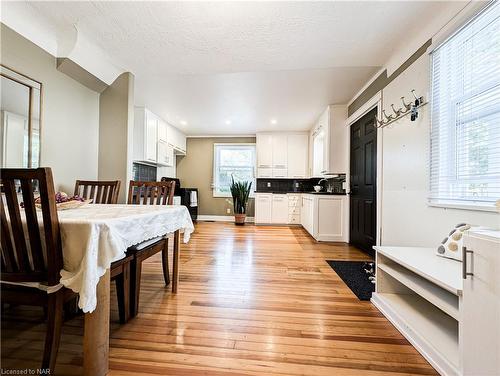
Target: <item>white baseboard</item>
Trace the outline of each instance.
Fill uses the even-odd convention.
[[[197,220],[200,221],[207,221],[228,222],[233,222],[234,220],[234,216],[229,216],[209,215],[198,215]],[[253,223],[254,221],[254,217],[246,217],[246,218],[245,222],[249,223]]]

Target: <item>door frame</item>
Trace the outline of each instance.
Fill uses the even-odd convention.
[[[382,128],[377,128],[377,148],[376,150],[377,154],[376,163],[377,167],[376,180],[376,244],[378,247],[382,242],[382,215],[383,181],[382,177],[383,157],[382,151],[383,141],[383,132]],[[347,118],[346,125],[349,129],[347,143],[349,152],[351,147],[350,126],[374,108],[377,107],[377,116],[380,120],[382,113],[382,92],[379,91],[350,116]],[[349,162],[346,178],[347,187],[350,187],[350,164]],[[349,217],[351,214],[349,209],[349,211]]]

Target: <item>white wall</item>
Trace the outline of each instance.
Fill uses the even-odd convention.
[[[57,189],[73,193],[75,179],[97,179],[98,157],[99,101],[99,94],[87,88],[60,72],[56,70],[56,62],[54,57],[2,24],[1,29],[1,63],[14,70],[42,83],[43,98],[42,109],[41,142],[41,166],[52,168]]]
[[[429,180],[428,166],[430,153],[430,105],[422,107],[418,121],[412,122],[408,116],[383,129],[382,134],[382,169],[382,196],[381,217],[382,230],[381,245],[392,245],[436,246],[449,232],[455,224],[462,222],[495,227],[500,227],[500,218],[499,213],[429,207],[427,203]],[[426,53],[386,87],[382,90],[383,106],[388,114],[392,111],[390,106],[393,102],[398,109],[401,95],[410,98],[410,90],[415,89],[417,93],[429,98],[430,72],[430,56]]]

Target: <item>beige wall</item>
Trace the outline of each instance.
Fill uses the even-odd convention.
[[[223,216],[232,215],[232,203],[228,203],[226,198],[217,198],[213,197],[211,185],[213,178],[213,167],[214,143],[255,143],[255,137],[237,137],[233,138],[187,138],[187,156],[177,158],[177,176],[180,180],[183,187],[189,187],[198,188],[199,192],[199,215],[216,215]],[[248,208],[247,215],[253,217],[254,215],[254,202],[251,198]],[[231,214],[227,214],[227,208],[231,208]]]
[[[87,88],[56,69],[56,58],[21,36],[1,23],[1,48],[0,63],[16,71],[42,83],[43,98],[42,109],[41,138],[41,166],[52,168],[57,189],[73,193],[75,179],[96,179],[98,162],[99,102],[99,94]]]
[[[119,197],[119,203],[125,203],[126,199],[128,183],[132,177],[132,155],[134,116],[134,76],[130,73],[123,73],[108,87],[100,94],[99,135],[99,154],[98,177],[101,180],[121,180],[121,187]]]

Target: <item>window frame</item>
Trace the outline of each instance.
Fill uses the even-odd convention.
[[[430,165],[429,165],[429,189],[427,203],[428,207],[435,207],[476,211],[498,212],[497,207],[499,200],[491,202],[491,205],[479,200],[462,200],[456,197],[447,199],[432,198],[432,190],[431,186],[433,182]],[[480,11],[445,39],[440,42],[429,54],[430,76],[429,85],[430,83],[430,100],[434,98],[432,92],[434,88],[433,78],[434,74],[434,69],[433,56],[434,52],[459,34],[471,23],[481,17],[484,12],[488,10],[493,3],[490,3],[482,8]],[[475,93],[469,93],[459,98],[452,98],[450,103],[448,103],[448,107],[458,107],[460,103],[480,92],[484,91],[484,85],[480,88],[476,88]],[[429,140],[430,146],[433,142],[432,121],[433,110],[431,105],[430,116],[430,129]],[[453,163],[452,160],[456,155],[448,159],[448,169],[450,170],[458,168],[457,163]],[[454,145],[448,145],[448,153],[455,154],[459,144]],[[456,110],[449,112],[455,119],[457,115]],[[455,132],[455,129],[447,129],[448,132]],[[454,179],[459,180],[458,171]],[[429,158],[430,164],[432,163],[432,154]],[[488,114],[484,114],[483,116],[488,116]]]
[[[257,158],[256,153],[256,143],[236,143],[213,143],[213,157],[212,188],[212,196],[215,198],[232,198],[231,193],[225,194],[217,191],[217,177],[218,163],[217,148],[221,146],[253,146],[254,151],[253,170],[253,178],[251,190],[249,197],[253,198],[255,194],[256,174],[256,162]]]

